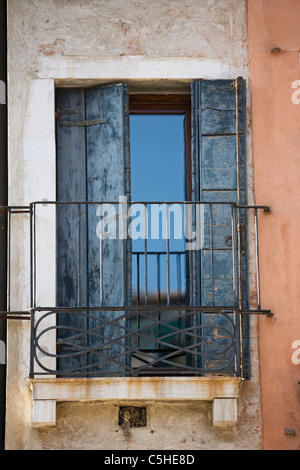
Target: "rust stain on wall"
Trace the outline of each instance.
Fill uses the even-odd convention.
[[[143,45],[141,43],[141,39],[139,35],[138,35],[131,38],[127,41],[124,44],[125,47],[128,54],[133,55],[143,55],[145,52]]]
[[[51,56],[64,53],[63,52],[63,48],[65,43],[65,39],[56,39],[53,43],[41,45],[38,51],[40,55],[41,54],[45,56]]]

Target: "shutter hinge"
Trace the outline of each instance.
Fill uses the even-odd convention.
[[[246,229],[244,224],[240,223],[241,224],[237,224],[237,233],[240,233],[241,245],[241,250],[242,254],[245,254],[246,248]]]
[[[243,77],[237,77],[232,83],[232,88],[238,89],[242,87],[242,83],[241,82],[243,79]]]

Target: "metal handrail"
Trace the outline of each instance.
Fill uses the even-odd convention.
[[[208,251],[210,255],[212,292],[210,304],[196,304],[191,295],[184,300],[183,280],[177,264],[177,288],[171,288],[171,257],[184,257],[186,263],[197,253],[192,249],[188,257],[186,251],[172,251],[168,242],[165,250],[150,251],[145,239],[143,251],[130,250],[130,257],[143,259],[146,266],[144,284],[144,294],[135,279],[136,296],[127,305],[125,297],[119,305],[104,305],[103,282],[105,273],[100,267],[100,295],[98,304],[91,306],[81,300],[79,295],[76,303],[71,306],[50,305],[37,304],[37,268],[36,264],[39,251],[37,233],[40,222],[37,212],[44,206],[73,206],[81,216],[82,208],[94,205],[102,206],[105,204],[120,205],[120,201],[69,202],[65,201],[35,201],[26,206],[0,206],[0,213],[8,216],[8,312],[0,312],[0,319],[31,320],[31,375],[47,374],[60,376],[99,375],[99,363],[102,367],[101,374],[141,375],[146,374],[182,374],[225,373],[239,375],[242,357],[241,350],[240,314],[260,314],[271,316],[272,312],[261,307],[261,298],[258,229],[258,211],[269,212],[270,208],[266,206],[239,205],[234,202],[210,201],[126,201],[126,206],[138,204],[149,205],[188,205],[208,207],[206,224],[209,229]],[[55,350],[48,354],[40,345],[40,339],[50,331],[56,334],[63,329],[67,331],[66,325],[60,324],[46,325],[49,318],[58,318],[62,313],[66,316],[75,315],[97,324],[96,333],[87,328],[79,334],[89,341],[76,351],[75,356],[94,355],[98,357],[98,365],[81,366],[78,370],[67,368],[48,367],[42,360],[54,359],[59,362],[61,354]],[[11,310],[10,305],[12,251],[11,240],[13,227],[12,218],[17,214],[29,215],[30,251],[30,291],[29,308],[24,310]],[[231,231],[231,244],[227,248],[232,257],[233,302],[229,305],[219,305],[215,297],[215,285],[214,252],[217,248],[214,233],[213,208],[222,204],[230,209]],[[257,293],[257,306],[249,309],[246,304],[241,305],[239,285],[242,272],[238,264],[237,253],[241,246],[235,241],[238,231],[235,214],[238,211],[253,211],[255,242]],[[226,343],[224,364],[212,368],[206,359],[208,345],[218,341]],[[156,257],[157,281],[157,297],[154,302],[147,290],[147,262],[152,258]],[[100,347],[87,345],[96,337],[104,343],[105,347],[112,350],[110,358],[97,351]],[[159,268],[163,255],[166,259],[167,280],[160,290],[161,282]],[[116,330],[120,329],[118,337],[107,337],[99,332],[105,325]],[[216,329],[223,329],[222,322],[228,323],[219,339],[206,333],[214,325]],[[75,340],[72,333],[68,339],[57,342],[55,348],[61,348]],[[113,352],[117,344],[124,352]],[[132,364],[133,358],[141,364],[137,367]],[[80,238],[80,217],[78,217],[78,233]],[[174,325],[180,316],[180,328]],[[80,282],[81,269],[78,269],[78,282]],[[171,343],[167,341],[166,335],[173,338]],[[218,358],[221,354],[215,352],[213,357]],[[178,365],[178,356],[184,364]],[[138,267],[134,274],[139,278]],[[42,336],[38,331],[37,326],[42,330]],[[122,267],[126,268],[125,258]],[[208,326],[204,322],[209,319]],[[99,241],[101,247],[102,241],[101,237]],[[183,336],[186,342],[182,344]],[[72,352],[68,357],[74,357]]]

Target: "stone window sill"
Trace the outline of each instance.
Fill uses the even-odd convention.
[[[30,379],[30,387],[32,391],[33,403],[33,427],[56,426],[56,403],[71,401],[104,401],[127,402],[168,401],[207,401],[212,402],[213,412],[213,425],[217,427],[234,426],[237,420],[237,402],[239,387],[242,379],[235,377],[209,376],[203,377],[154,377],[74,378],[42,378]]]

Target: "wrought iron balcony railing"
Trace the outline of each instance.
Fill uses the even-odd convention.
[[[30,376],[76,377],[142,375],[190,375],[217,374],[242,375],[245,351],[244,339],[247,333],[242,319],[250,313],[271,315],[270,311],[261,309],[260,290],[258,224],[259,212],[269,210],[263,206],[239,206],[233,202],[129,202],[122,198],[117,202],[35,202],[26,207],[1,207],[1,217],[8,217],[8,312],[0,312],[0,319],[31,319],[31,353]],[[247,297],[249,250],[247,232],[248,220],[256,237],[250,253],[254,253],[257,285],[257,305],[250,308]],[[27,308],[18,309],[11,300],[11,293],[29,284]],[[29,254],[27,266],[23,259],[27,249]]]

